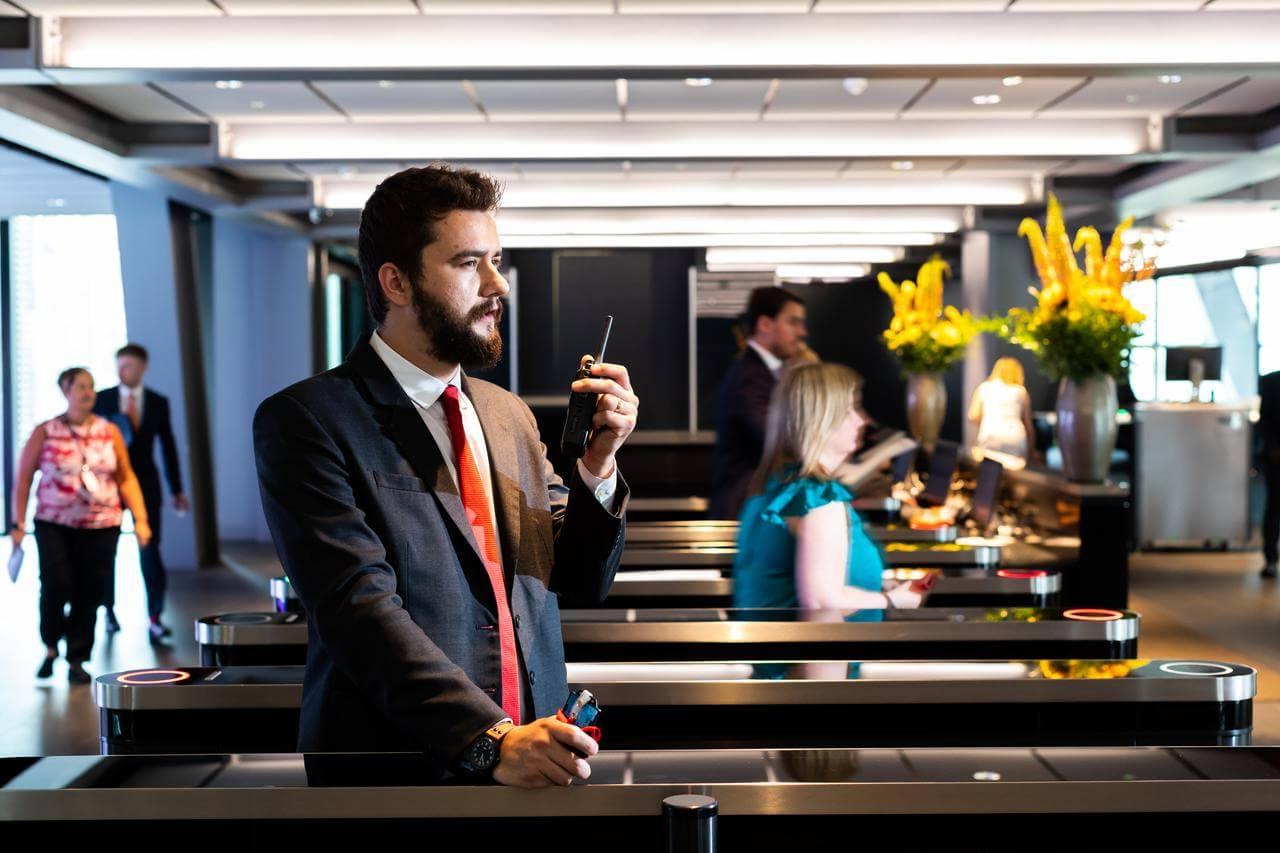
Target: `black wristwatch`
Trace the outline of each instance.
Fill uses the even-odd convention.
[[[499,761],[501,741],[515,724],[509,717],[493,725],[472,742],[462,753],[457,762],[458,770],[466,776],[476,778],[490,778]]]

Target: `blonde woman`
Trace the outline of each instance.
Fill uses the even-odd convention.
[[[807,363],[794,366],[784,374],[772,396],[768,412],[763,460],[752,484],[752,494],[741,513],[737,556],[734,567],[736,607],[865,610],[918,607],[922,596],[906,584],[883,587],[884,563],[879,549],[866,534],[851,503],[853,494],[833,476],[859,445],[861,433],[868,419],[860,407],[860,378],[846,366],[830,363]]]
[[[1032,424],[1030,399],[1026,390],[1023,368],[1016,359],[1003,357],[996,361],[989,377],[975,390],[968,413],[969,420],[978,424],[978,434],[974,446],[974,455],[980,459],[989,450],[1026,460],[1034,449],[1034,428]]]

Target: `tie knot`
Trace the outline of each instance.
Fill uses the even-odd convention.
[[[460,398],[459,389],[451,384],[445,387],[443,394],[444,399],[455,404],[457,404]]]

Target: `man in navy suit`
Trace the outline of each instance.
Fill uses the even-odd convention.
[[[610,589],[622,552],[627,488],[616,466],[616,452],[634,428],[639,404],[624,366],[598,363],[571,390],[597,395],[591,441],[565,483],[551,468],[528,405],[502,387],[465,375],[464,366],[493,366],[503,354],[499,323],[508,286],[501,272],[501,246],[495,218],[501,187],[478,172],[437,165],[404,170],[382,181],[363,207],[358,256],[375,331],[363,337],[340,366],[285,389],[261,403],[254,420],[254,445],[264,511],[281,561],[307,611],[309,639],[299,733],[299,752],[415,751],[434,771],[525,787],[564,785],[589,775],[596,744],[583,730],[555,718],[568,693],[559,608],[603,600]]]
[[[804,300],[778,287],[762,287],[751,291],[746,314],[747,342],[742,351],[729,368],[718,390],[716,417],[717,438],[709,515],[714,519],[737,519],[746,500],[751,479],[761,460],[765,440],[766,418],[770,397],[785,363],[799,355],[807,335]]]
[[[1259,378],[1261,405],[1259,427],[1263,445],[1263,469],[1266,487],[1266,500],[1262,533],[1263,537],[1264,563],[1262,574],[1264,578],[1277,578],[1278,544],[1280,537],[1280,372],[1273,372]]]
[[[127,443],[131,463],[139,481],[152,531],[152,539],[147,546],[140,549],[140,562],[147,596],[151,641],[158,642],[173,633],[161,620],[166,582],[166,573],[160,550],[163,493],[160,476],[154,457],[156,438],[160,441],[164,462],[165,474],[176,511],[186,512],[190,505],[183,488],[177,448],[171,426],[169,403],[166,397],[142,385],[142,380],[148,366],[148,351],[140,344],[130,343],[116,352],[120,385],[99,392],[94,409],[95,413],[110,420],[119,427]],[[118,631],[120,626],[114,612],[114,567],[104,592],[108,632]]]

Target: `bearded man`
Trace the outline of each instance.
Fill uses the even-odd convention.
[[[639,403],[624,366],[600,363],[571,390],[599,394],[592,440],[566,485],[553,471],[530,410],[519,398],[495,385],[467,377],[462,367],[492,367],[502,356],[499,322],[508,285],[501,273],[501,250],[495,218],[501,191],[496,181],[474,171],[439,165],[402,171],[381,182],[363,208],[359,234],[361,273],[376,331],[361,340],[341,366],[289,387],[264,401],[254,419],[254,441],[263,504],[278,554],[308,613],[309,639],[299,743],[302,752],[420,751],[434,772],[527,787],[563,785],[588,776],[597,745],[579,729],[553,717],[568,695],[558,604],[596,603],[607,595],[621,555],[628,490],[616,468],[615,453],[635,427]]]

